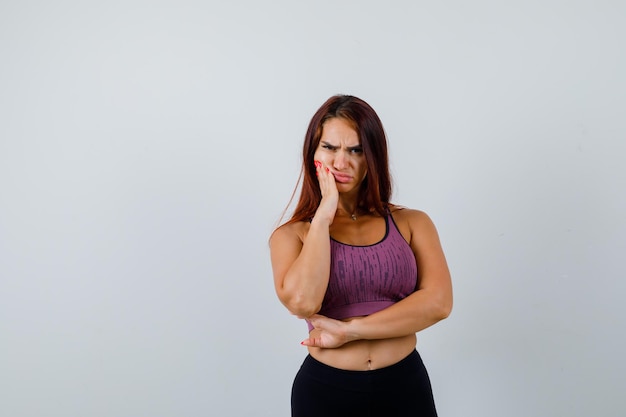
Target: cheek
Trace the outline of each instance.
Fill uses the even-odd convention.
[[[365,177],[368,171],[367,166],[367,165],[364,161],[361,167],[360,166],[361,170],[362,176]]]
[[[318,150],[314,154],[314,162],[315,160],[323,162],[327,162],[327,158],[326,155]]]

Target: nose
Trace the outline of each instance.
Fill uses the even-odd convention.
[[[338,152],[335,156],[333,163],[333,167],[338,170],[340,170],[345,169],[348,165],[348,158],[345,154],[344,152]]]

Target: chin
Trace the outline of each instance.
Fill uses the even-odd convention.
[[[336,183],[337,189],[339,192],[346,193],[355,190],[356,188],[353,184],[349,183]]]

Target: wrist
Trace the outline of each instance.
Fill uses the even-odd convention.
[[[328,228],[332,224],[332,220],[324,218],[324,216],[318,215],[317,214],[312,218],[311,222],[311,226],[316,226]]]
[[[363,339],[361,330],[362,326],[362,318],[355,318],[345,323],[347,323],[346,331],[345,335],[346,335],[347,342],[357,341]]]

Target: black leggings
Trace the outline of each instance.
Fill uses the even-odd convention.
[[[397,363],[388,367],[369,371],[352,371],[339,369],[323,364],[310,356],[306,357],[294,381],[291,400],[292,417],[331,417],[336,416],[347,417],[351,416],[366,417],[391,417],[398,416],[437,417],[429,377],[420,356],[417,351],[413,351],[409,356]]]

